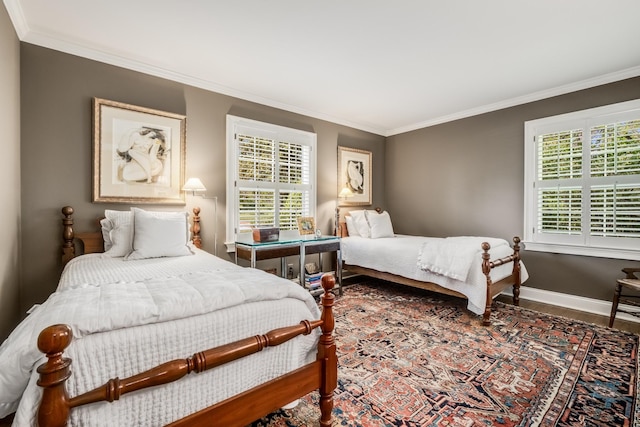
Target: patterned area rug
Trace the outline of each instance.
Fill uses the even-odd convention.
[[[348,287],[335,305],[339,368],[339,384],[334,395],[334,426],[529,426],[635,426],[639,336],[590,324],[519,308],[497,302],[490,327],[480,326],[480,317],[467,312],[465,301],[377,281]],[[317,426],[319,418],[318,395],[314,393],[304,398],[293,410],[281,410],[257,422],[252,426]]]

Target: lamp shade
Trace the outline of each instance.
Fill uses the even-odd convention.
[[[354,196],[353,192],[347,187],[343,187],[338,196],[338,197],[342,199]]]
[[[202,192],[206,191],[206,188],[202,182],[199,178],[192,177],[190,178],[189,178],[185,184],[182,189],[184,191],[190,191],[194,193],[198,192]]]

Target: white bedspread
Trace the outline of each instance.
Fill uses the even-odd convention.
[[[435,283],[441,286],[461,293],[467,297],[468,301],[467,308],[474,313],[483,315],[486,303],[486,278],[481,271],[481,249],[478,243],[476,255],[471,257],[472,261],[465,279],[459,280],[426,270],[418,266],[418,255],[425,244],[431,243],[445,239],[429,237],[404,235],[395,235],[394,237],[373,239],[360,237],[349,237],[343,238],[341,248],[343,261],[347,264],[359,266],[383,272],[390,273],[416,280]],[[492,280],[496,282],[510,275],[512,271],[511,263],[494,268],[491,273]],[[490,250],[492,260],[510,255],[513,251],[509,245],[499,245]],[[528,274],[521,261],[521,274],[522,282],[528,279]]]
[[[103,260],[101,255],[85,255],[69,263],[61,279],[59,289],[21,323],[0,347],[0,418],[19,408],[13,425],[33,425],[36,408],[41,392],[35,384],[35,367],[45,359],[36,346],[38,333],[49,325],[59,323],[70,324],[75,338],[67,353],[74,361],[69,389],[71,396],[101,385],[113,376],[124,377],[171,359],[187,357],[195,352],[308,319],[318,319],[320,314],[315,300],[303,288],[288,281],[255,269],[243,268],[200,251],[197,256],[158,260],[143,260],[142,268],[125,271],[141,261]],[[318,334],[312,334],[307,338],[285,346],[282,354],[270,353],[276,366],[265,368],[252,356],[246,361],[232,363],[215,373],[216,386],[212,386],[212,377],[200,373],[195,386],[185,386],[184,378],[167,388],[155,388],[150,391],[155,405],[167,406],[178,393],[191,401],[178,403],[178,408],[156,419],[157,408],[149,407],[148,424],[167,423],[202,407],[212,399],[218,401],[312,360]],[[150,405],[143,392],[116,405],[94,404],[91,411],[73,410],[71,424],[97,425],[101,424],[116,425],[127,420],[136,404]],[[244,378],[237,378],[239,365],[248,375]]]
[[[483,242],[487,242],[494,251],[498,246],[508,245],[507,240],[494,238],[465,236],[459,236],[457,237],[449,237],[442,239],[431,239],[424,242],[420,248],[417,261],[420,268],[461,281],[465,281],[469,274],[470,269],[473,263],[481,253],[481,246]]]

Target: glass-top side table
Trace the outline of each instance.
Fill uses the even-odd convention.
[[[296,232],[290,232],[282,231],[279,240],[267,242],[255,242],[251,233],[243,233],[238,235],[236,241],[235,261],[237,265],[239,259],[249,260],[252,268],[256,268],[256,262],[261,260],[281,258],[281,276],[286,278],[286,256],[299,256],[300,285],[305,286],[305,255],[319,254],[320,260],[320,265],[322,269],[322,252],[336,252],[336,272],[337,286],[342,296],[342,274],[341,241],[340,237],[332,236],[300,235]]]

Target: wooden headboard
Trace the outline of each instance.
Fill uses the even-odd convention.
[[[76,256],[81,254],[98,253],[104,252],[104,240],[99,225],[100,219],[97,220],[98,230],[89,232],[75,233],[73,229],[73,217],[74,209],[70,206],[66,206],[62,208],[63,220],[62,218],[63,229],[62,262],[63,266]],[[202,248],[202,241],[200,233],[200,218],[199,214],[201,210],[199,207],[193,207],[193,223],[191,229],[191,239],[197,248]],[[75,242],[77,238],[82,244],[82,253],[76,255]]]

